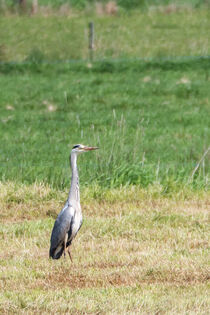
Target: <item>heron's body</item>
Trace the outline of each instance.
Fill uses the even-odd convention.
[[[78,172],[77,167],[77,156],[79,152],[79,148],[83,152],[87,151],[97,149],[93,147],[88,148],[81,145],[76,145],[73,149],[71,153],[72,180],[68,198],[64,207],[59,214],[56,220],[52,231],[51,238],[51,242],[50,251],[49,255],[54,259],[59,259],[62,255],[64,251],[64,257],[66,248],[68,248],[69,257],[71,258],[69,247],[76,236],[82,224],[82,213],[80,203],[79,180]],[[83,151],[82,150],[87,150]]]
[[[81,209],[76,211],[74,207],[70,204],[69,204],[67,200],[66,204],[63,209],[58,216],[55,222],[52,233],[51,238],[50,257],[54,258],[55,259],[59,259],[63,253],[64,249],[64,243],[66,240],[66,247],[70,246],[73,239],[74,239],[82,224],[82,214]]]

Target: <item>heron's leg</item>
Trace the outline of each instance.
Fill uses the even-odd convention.
[[[67,232],[64,240],[64,259],[66,256],[66,245],[68,237],[68,236]]]
[[[69,257],[72,263],[73,263],[73,262],[70,250],[70,245],[67,250],[69,255]]]

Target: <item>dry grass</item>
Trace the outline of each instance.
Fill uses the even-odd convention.
[[[99,192],[98,187],[83,190],[82,196],[84,215],[84,224],[72,247],[73,264],[67,259],[52,261],[48,259],[49,240],[55,214],[59,212],[66,197],[66,192],[58,192],[44,186],[36,184],[29,187],[17,185],[10,183],[0,185],[1,190],[0,205],[2,222],[0,226],[1,241],[0,268],[1,281],[0,310],[2,314],[23,313],[45,314],[54,313],[83,314],[207,314],[209,305],[208,294],[209,271],[208,240],[208,223],[209,193],[193,196],[189,193],[172,199],[162,197],[154,192],[154,187],[146,192],[135,187],[113,191]]]

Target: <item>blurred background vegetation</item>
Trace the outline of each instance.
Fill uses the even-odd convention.
[[[198,8],[203,6],[207,6],[210,4],[209,0],[118,0],[114,1],[106,0],[97,0],[99,1],[93,0],[10,0],[4,1],[6,0],[1,0],[1,9],[8,9],[12,10],[17,9],[18,6],[27,7],[28,11],[33,5],[33,4],[42,6],[46,6],[54,8],[58,8],[64,5],[67,5],[72,8],[81,9],[88,9],[96,7],[101,5],[109,7],[108,6],[126,10],[142,8],[140,9],[147,9],[153,6],[166,6],[170,5],[181,6],[189,6],[193,8]]]

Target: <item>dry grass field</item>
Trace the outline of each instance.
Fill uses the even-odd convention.
[[[56,191],[46,186],[36,184],[29,186],[11,183],[1,183],[0,210],[1,223],[0,228],[0,277],[1,281],[0,314],[53,314],[57,313],[80,314],[207,314],[209,309],[208,290],[209,273],[208,238],[208,221],[210,201],[208,193],[179,192],[171,198],[162,197],[158,188],[154,186],[144,190],[137,187],[123,188],[115,190],[103,190],[96,187],[82,190],[82,199],[84,218],[84,223],[72,247],[73,264],[66,257],[54,262],[48,259],[49,242],[51,230],[55,217],[62,207],[67,191],[63,192]]]

